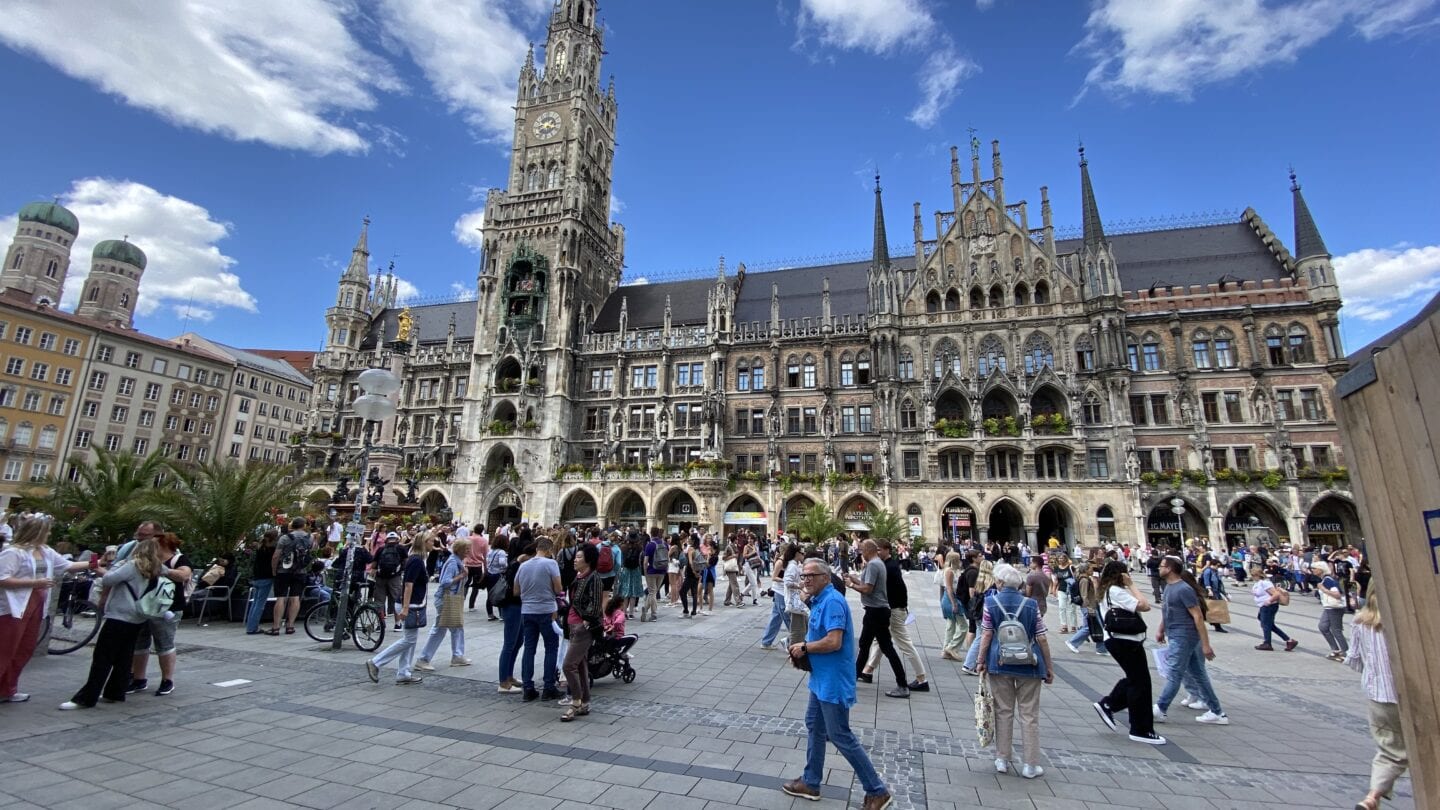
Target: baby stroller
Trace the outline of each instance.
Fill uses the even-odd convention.
[[[629,651],[639,639],[636,634],[627,634],[617,638],[601,638],[592,645],[588,654],[587,664],[592,681],[611,675],[627,684],[633,682],[636,676],[636,671],[632,666]]]

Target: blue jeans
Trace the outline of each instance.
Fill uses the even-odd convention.
[[[1080,606],[1078,610],[1080,617],[1079,626],[1076,632],[1069,640],[1071,644],[1079,646],[1090,640],[1090,634],[1088,624],[1088,617],[1091,611]],[[1103,641],[1096,642],[1096,652],[1102,654],[1107,652],[1105,645]]]
[[[772,597],[772,614],[766,631],[761,641],[761,645],[774,645],[782,626],[789,628],[789,617],[785,605],[785,599],[782,588],[776,588]]]
[[[534,670],[536,647],[539,640],[544,639],[544,670],[542,679],[545,691],[553,692],[557,690],[557,677],[556,672],[559,638],[553,627],[552,614],[525,614],[521,613],[524,644],[524,656],[522,662],[522,674],[523,686],[526,691],[534,691]]]
[[[964,660],[963,667],[968,670],[975,670],[978,662],[982,632],[977,632],[967,653]]]
[[[1259,608],[1258,618],[1261,625],[1264,644],[1271,644],[1272,633],[1279,636],[1283,640],[1288,642],[1290,638],[1284,631],[1276,626],[1275,621],[1280,606],[1278,602]]]
[[[522,621],[521,606],[517,604],[500,607],[503,624],[502,644],[498,668],[499,681],[503,684],[513,679],[515,662],[520,650]]]
[[[272,591],[273,579],[253,580],[246,616],[246,632],[252,634],[259,632],[259,625],[268,600]]]
[[[1222,708],[1209,679],[1199,638],[1176,638],[1172,636],[1168,641],[1167,648],[1171,670],[1166,675],[1166,683],[1157,703],[1163,713],[1167,710],[1183,684],[1193,696],[1205,702],[1209,710],[1217,714],[1224,714]]]
[[[430,663],[438,650],[447,631],[450,635],[452,652],[452,658],[463,658],[465,651],[465,639],[463,626],[455,628],[442,628],[438,626],[438,619],[442,608],[444,592],[436,595],[434,602],[434,609],[436,621],[431,625],[426,641],[421,651],[420,660]]]
[[[806,764],[802,778],[805,784],[813,789],[819,789],[824,775],[825,746],[828,739],[848,762],[859,780],[867,796],[885,793],[887,789],[859,741],[849,726],[849,708],[841,704],[822,701],[811,691],[806,717],[808,740]]]
[[[411,628],[407,627],[402,630],[402,637],[375,656],[371,661],[378,667],[382,667],[392,660],[398,660],[396,679],[401,680],[412,676],[413,655],[418,641],[419,628]]]

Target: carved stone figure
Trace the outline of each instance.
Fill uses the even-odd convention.
[[[1140,462],[1137,454],[1133,446],[1127,449],[1125,465],[1128,480],[1136,480],[1140,472]]]
[[[418,486],[419,480],[414,477],[406,478],[407,491],[403,503],[408,504],[413,504],[418,503]]]
[[[350,478],[347,476],[340,476],[333,498],[333,502],[345,502],[351,500],[354,495],[349,486]]]
[[[1288,442],[1282,445],[1281,461],[1284,474],[1287,478],[1293,479],[1298,476],[1298,464],[1291,445]]]

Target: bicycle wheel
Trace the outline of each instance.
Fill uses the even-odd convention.
[[[332,641],[334,628],[331,602],[321,602],[312,606],[306,614],[303,621],[306,632],[311,638],[318,642]]]
[[[49,654],[56,655],[66,654],[85,647],[98,633],[102,619],[101,612],[95,604],[85,601],[68,600],[61,610],[51,618],[47,649]]]
[[[372,652],[380,647],[383,642],[385,633],[385,622],[380,616],[378,610],[372,605],[367,603],[359,606],[352,615],[352,636],[355,646],[359,649],[366,652]]]

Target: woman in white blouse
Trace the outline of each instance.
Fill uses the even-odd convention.
[[[1370,790],[1362,800],[1355,805],[1356,810],[1378,810],[1381,798],[1391,798],[1394,784],[1409,766],[1402,729],[1398,702],[1376,593],[1372,592],[1354,618],[1352,642],[1344,662],[1353,669],[1362,673],[1362,685],[1369,700],[1369,729],[1378,748],[1372,763]]]
[[[801,576],[805,559],[797,552],[785,565],[783,580],[786,596],[786,611],[788,615],[789,633],[789,641],[790,647],[805,641],[808,628],[809,609],[803,589]]]
[[[49,606],[49,590],[65,573],[98,567],[99,556],[92,556],[87,562],[69,562],[47,544],[52,523],[49,518],[36,516],[20,519],[13,541],[0,551],[0,626],[0,702],[23,702],[29,699],[28,694],[17,691],[19,677],[34,652]]]
[[[1128,710],[1130,740],[1155,745],[1165,745],[1166,739],[1155,732],[1150,671],[1144,649],[1145,634],[1111,634],[1107,628],[1104,632],[1105,649],[1122,669],[1125,674],[1114,686],[1109,694],[1092,705],[1100,718],[1112,731],[1118,729],[1113,714]],[[1150,610],[1150,603],[1137,589],[1123,562],[1111,560],[1103,567],[1099,588],[1102,595],[1096,607],[1103,619],[1114,608],[1139,614]]]

